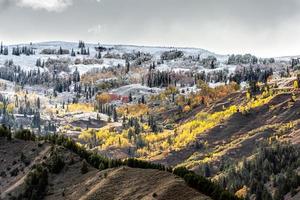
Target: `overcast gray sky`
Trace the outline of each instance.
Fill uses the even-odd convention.
[[[261,56],[271,56],[300,55],[300,0],[0,0],[0,39],[7,43],[13,43],[61,40],[72,41],[84,40],[88,42],[97,42],[109,44],[129,44],[163,46],[199,47],[221,54],[238,53],[251,53]]]

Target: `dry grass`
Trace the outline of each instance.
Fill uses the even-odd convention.
[[[88,171],[85,175],[81,173],[82,159],[77,155],[69,151],[62,147],[56,147],[57,152],[64,157],[65,167],[57,174],[49,173],[45,199],[48,200],[99,200],[97,199],[106,200],[120,199],[135,200],[145,199],[182,200],[188,199],[195,200],[210,200],[210,198],[187,186],[182,179],[168,172],[149,169],[142,169],[123,167],[100,171],[88,165]],[[24,152],[31,163],[28,167],[24,169],[22,173],[15,177],[9,176],[5,179],[0,178],[1,193],[11,187],[10,193],[15,197],[23,190],[24,180],[29,171],[29,168],[35,163],[39,163],[43,161],[47,162],[47,158],[49,154],[50,145],[44,143],[42,146],[30,141],[27,142],[18,140],[14,140],[10,142],[0,138],[0,151],[1,159],[5,160],[0,166],[1,171],[7,170],[7,167],[18,167],[22,165],[18,155]],[[10,199],[7,194],[0,199]],[[15,183],[20,182],[20,184]]]

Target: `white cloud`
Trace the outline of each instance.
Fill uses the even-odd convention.
[[[63,11],[68,7],[72,5],[74,0],[13,0],[11,1],[15,1],[18,6],[23,7],[27,7],[31,8],[35,10],[39,10],[43,9],[48,11],[51,12],[59,12]],[[101,3],[101,0],[93,0],[99,3]],[[5,2],[10,0],[7,0],[0,0],[0,3],[3,1]]]
[[[17,5],[23,7],[29,7],[33,9],[38,10],[42,9],[52,12],[50,11],[59,12],[65,10],[65,9],[73,4],[73,0],[16,0]]]
[[[95,26],[94,26],[90,28],[89,28],[87,32],[89,33],[98,34],[101,32],[102,28],[102,26],[101,25],[97,25]]]

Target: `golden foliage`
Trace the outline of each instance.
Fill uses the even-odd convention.
[[[248,111],[253,108],[261,106],[269,102],[274,96],[264,93],[256,97],[256,99],[253,99],[246,103],[246,105],[237,106],[233,105],[223,111],[212,113],[212,114],[201,112],[197,114],[195,119],[183,124],[179,127],[175,138],[174,139],[174,148],[179,149],[184,147],[195,140],[197,136],[205,132],[205,131],[214,127],[218,124],[232,116],[235,113],[239,111],[244,112]]]
[[[189,105],[186,105],[183,110],[183,112],[189,112],[191,109]]]
[[[136,146],[138,140],[142,140],[143,145],[139,146],[136,153],[140,156],[149,157],[158,155],[158,154],[172,150],[178,150],[183,148],[195,140],[201,134],[221,123],[229,118],[234,114],[238,112],[247,112],[251,109],[261,106],[269,102],[274,97],[272,91],[267,91],[266,91],[252,99],[250,99],[240,105],[233,105],[229,107],[222,106],[224,110],[212,113],[201,112],[196,115],[194,119],[176,126],[175,130],[165,130],[160,133],[152,133],[149,127],[146,123],[141,123],[142,129],[143,131],[138,135],[132,135],[133,127],[118,133],[106,127],[102,128],[98,131],[95,131],[95,137],[100,148],[103,149],[113,146],[123,148],[131,146]],[[230,84],[226,86],[220,86],[215,88],[209,89],[204,85],[200,86],[211,93],[205,95],[200,93],[192,94],[187,98],[194,98],[189,101],[190,104],[195,104],[202,100],[203,96],[208,101],[225,96],[236,90],[235,84]],[[119,107],[117,111],[119,114],[127,116],[136,117],[143,115],[149,111],[148,105],[140,104],[131,104]],[[184,111],[188,112],[188,110],[192,109],[192,105],[186,104],[187,100],[184,96],[177,98],[177,103],[182,103],[184,106]],[[89,130],[87,131],[83,131],[78,138],[85,140],[90,140],[93,136]],[[222,151],[217,151],[210,156],[214,157],[218,156]],[[207,156],[207,160],[212,159]],[[169,88],[170,92],[173,88]],[[130,131],[130,135],[127,133]]]
[[[7,105],[7,110],[9,113],[13,113],[14,108],[15,108],[14,104],[11,103]]]
[[[242,186],[244,187],[242,188],[235,193],[235,194],[238,198],[245,199],[247,195],[248,191],[247,193],[248,188],[246,186]]]
[[[295,80],[293,84],[294,89],[298,89],[299,87],[298,80]]]
[[[206,83],[202,81],[198,81],[197,86],[200,90],[196,93],[191,93],[186,97],[183,95],[179,95],[176,100],[177,105],[179,105],[183,107],[188,104],[191,108],[191,109],[203,103],[206,105],[219,99],[224,97],[233,92],[237,91],[239,88],[237,84],[233,82],[227,85],[224,85],[218,86],[214,88],[210,88]]]
[[[94,110],[94,108],[92,104],[84,103],[77,103],[75,104],[68,104],[67,107],[68,110],[66,111],[73,112],[93,112]]]
[[[120,134],[113,131],[110,131],[109,128],[105,128],[107,127],[103,128],[102,128],[97,131],[93,130],[95,129],[90,129],[82,131],[78,137],[80,139],[86,142],[88,142],[92,139],[95,138],[98,144],[100,149],[106,149],[106,148],[115,146],[116,147],[120,147],[122,148],[130,146],[130,144],[127,138],[127,132],[122,133]]]
[[[96,99],[99,103],[104,104],[108,103],[111,99],[111,97],[108,93],[104,92],[105,93],[98,94],[96,97]]]
[[[223,120],[227,119],[228,118],[233,114],[237,112],[237,108],[236,106],[232,106],[230,107],[224,111],[218,112],[211,114],[206,113],[202,112],[197,114],[195,119],[188,122],[182,125],[178,128],[178,133],[175,138],[174,141],[174,145],[175,149],[179,149],[186,146],[187,145],[191,142],[195,141],[195,140],[198,135],[215,126]]]
[[[92,137],[91,130],[86,130],[82,131],[78,137],[80,139],[86,142],[88,142]]]
[[[154,143],[163,141],[167,139],[172,133],[171,131],[165,130],[164,132],[160,133],[148,133],[147,136],[146,134],[144,138],[147,143]]]
[[[117,109],[118,114],[125,116],[134,117],[138,117],[147,113],[149,110],[148,106],[144,104],[132,104],[130,105],[126,105],[122,106]]]
[[[106,72],[90,72],[86,73],[81,76],[81,82],[83,83],[87,83],[96,82],[97,80],[104,79],[112,78],[116,77],[116,75],[112,73],[114,72],[108,71]]]

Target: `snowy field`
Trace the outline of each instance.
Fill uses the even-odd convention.
[[[64,58],[69,59],[72,64],[68,65],[73,72],[77,68],[82,75],[93,68],[101,68],[105,67],[121,65],[125,65],[125,60],[121,59],[102,59],[104,64],[85,65],[81,64],[75,65],[74,63],[75,59],[84,59],[95,58],[97,52],[96,52],[95,48],[99,44],[86,44],[86,48],[89,48],[90,55],[76,55],[76,57],[72,57],[69,55],[49,55],[41,54],[42,49],[54,49],[58,50],[59,48],[71,50],[72,48],[76,53],[78,50],[78,43],[68,42],[43,42],[30,45],[26,44],[12,45],[8,46],[9,55],[0,55],[0,66],[3,66],[7,60],[13,60],[14,64],[20,66],[22,69],[27,71],[32,70],[37,70],[36,63],[37,59],[43,60]],[[151,47],[141,46],[119,45],[100,45],[107,48],[114,48],[108,52],[118,54],[121,56],[125,53],[131,53],[139,51],[145,53],[150,53],[155,60],[159,60],[162,53],[166,51],[177,50],[183,51],[185,57],[191,56],[195,56],[200,55],[200,58],[205,58],[208,56],[215,56],[219,61],[225,60],[229,57],[225,55],[219,55],[208,51],[203,49],[193,48],[185,48],[163,47]],[[11,54],[13,48],[19,46],[17,47],[27,46],[33,48],[36,54],[28,56],[24,55],[16,56]],[[167,63],[171,70],[189,70],[185,68],[181,68],[178,65],[183,63],[177,62]],[[166,66],[161,66],[162,70],[166,70]],[[40,68],[40,71],[48,70],[44,68]],[[106,52],[102,52],[102,57]]]

